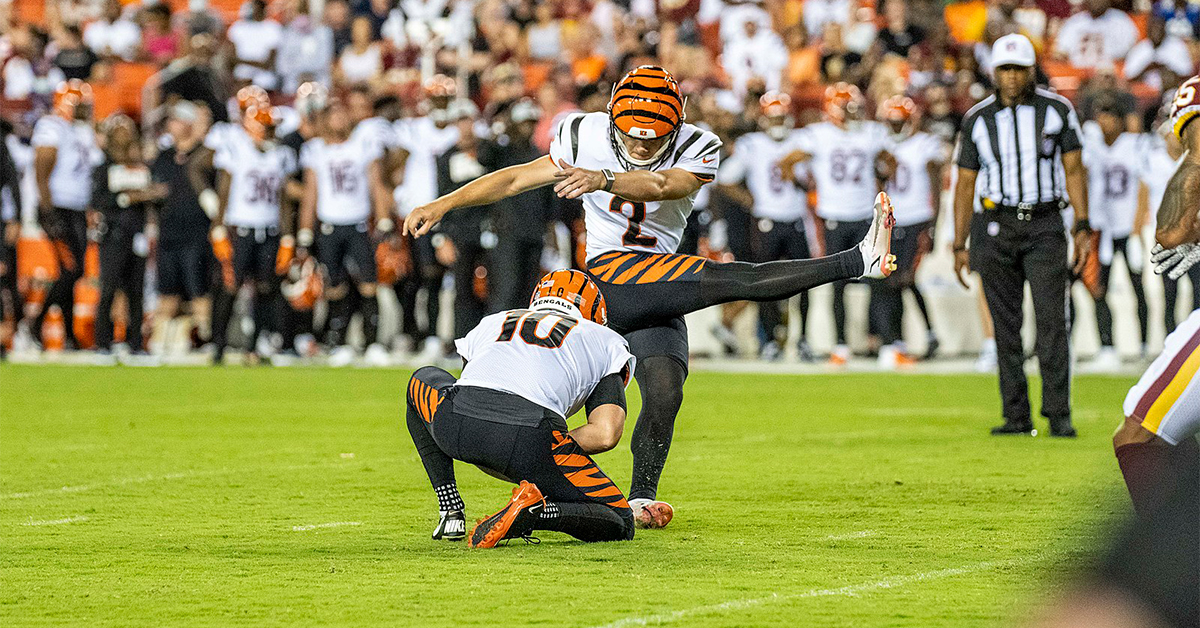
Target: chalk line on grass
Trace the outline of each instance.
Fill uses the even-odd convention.
[[[737,599],[715,604],[698,606],[665,613],[627,617],[596,628],[624,628],[628,626],[644,626],[671,623],[696,615],[735,611],[782,601],[835,596],[853,596],[898,587],[917,582],[941,579],[975,572],[1033,562],[1036,557],[1001,561],[986,561],[963,566],[907,575],[889,577],[874,581],[830,589],[812,589],[796,593],[772,593],[763,597]]]
[[[331,528],[347,526],[359,526],[363,523],[354,521],[349,521],[345,522],[334,522],[293,526],[292,530],[297,532],[308,531],[316,529]]]
[[[826,537],[826,540],[838,541],[845,540],[865,538],[875,536],[879,533],[874,530],[862,530],[848,533],[830,535]]]
[[[20,524],[23,526],[39,526],[58,525],[72,523],[84,522],[89,520],[88,516],[79,515],[53,520],[30,521]]]

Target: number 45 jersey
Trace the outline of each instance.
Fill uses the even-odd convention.
[[[694,205],[695,194],[681,199],[644,203],[625,200],[601,189],[583,195],[586,227],[586,255],[589,260],[604,252],[620,251],[675,253]],[[610,138],[608,113],[573,114],[564,118],[550,147],[550,157],[559,168],[576,167],[596,171],[608,169],[614,172],[626,171],[616,157]],[[686,170],[704,183],[712,182],[717,172],[721,142],[716,135],[684,122],[666,157],[652,170],[661,171],[677,168]]]
[[[463,338],[456,340],[456,349],[467,363],[456,385],[479,387],[514,394],[568,418],[580,409],[601,379],[610,374],[621,373],[627,386],[636,364],[623,337],[607,327],[587,320],[578,320],[549,311],[511,310],[487,316]]]

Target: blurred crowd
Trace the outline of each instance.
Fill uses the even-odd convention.
[[[826,89],[837,82],[859,87],[866,119],[892,97],[910,98],[911,112],[889,130],[897,141],[920,131],[939,142],[941,157],[931,160],[930,206],[939,211],[953,169],[946,168],[964,112],[991,90],[990,44],[1007,33],[1025,33],[1039,50],[1039,80],[1073,99],[1086,123],[1093,214],[1105,210],[1104,194],[1135,199],[1110,210],[1128,213],[1129,232],[1101,237],[1135,239],[1148,223],[1177,156],[1158,129],[1165,97],[1195,71],[1200,52],[1200,5],[1186,1],[1068,0],[743,0],[186,0],[0,0],[0,108],[4,137],[0,206],[5,223],[4,316],[0,344],[97,349],[101,360],[114,360],[114,343],[149,361],[176,351],[208,351],[219,360],[225,345],[242,345],[250,359],[286,362],[328,351],[340,363],[385,364],[401,355],[443,356],[486,313],[523,305],[542,270],[583,264],[582,206],[541,189],[445,223],[433,237],[413,241],[394,229],[409,211],[488,172],[545,154],[563,116],[574,111],[604,111],[613,82],[636,65],[660,64],[676,75],[687,97],[687,121],[718,133],[726,160],[744,136],[771,126],[763,106],[786,94],[787,125],[801,127],[823,119]],[[369,272],[347,255],[348,292],[295,238],[304,224],[305,170],[319,157],[310,144],[360,141],[363,181],[370,191],[362,222],[375,268]],[[770,220],[758,214],[748,180],[720,177],[699,196],[683,249],[717,259],[752,259]],[[262,228],[225,225],[222,180],[246,169],[235,157],[223,160],[222,128],[245,129],[262,153],[287,147],[295,163],[263,193],[278,195],[279,217]],[[90,187],[80,205],[81,247],[95,248],[98,261],[46,245],[39,231],[68,229],[71,215],[55,221],[54,178],[62,185]],[[758,347],[743,346],[730,328],[744,306],[726,306],[712,332],[729,353],[778,358],[787,342],[786,321],[762,316]],[[213,228],[230,226],[231,236],[274,242],[271,272],[232,271]],[[1085,279],[1102,315],[1099,363],[1117,361],[1105,295],[1113,247],[1100,247],[1099,273]],[[94,284],[94,323],[74,320],[81,284]],[[1141,286],[1145,245],[1123,249],[1134,285]],[[934,324],[926,313],[925,357],[939,350]],[[900,339],[885,366],[903,365],[912,358]],[[1148,323],[1143,293],[1137,289],[1143,353]],[[802,332],[794,341],[800,359],[815,360]],[[1166,326],[1173,328],[1175,286],[1169,285]],[[1131,148],[1114,159],[1107,156],[1123,135]],[[395,312],[396,325],[380,325],[381,312]],[[995,348],[984,342],[984,369]],[[819,192],[811,181],[800,181],[810,196]],[[812,254],[821,254],[821,238],[812,238]],[[43,264],[51,272],[17,272]],[[61,343],[46,336],[61,325]],[[57,172],[71,158],[74,173]],[[871,315],[872,338],[881,331]]]

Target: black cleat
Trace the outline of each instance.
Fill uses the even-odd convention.
[[[1005,423],[992,429],[991,432],[992,435],[1025,435],[1030,436],[1037,435],[1031,422],[1012,422],[1006,421]]]
[[[1054,437],[1073,438],[1077,437],[1077,433],[1075,429],[1072,425],[1070,419],[1063,419],[1059,420],[1050,420],[1050,435]]]
[[[465,515],[463,511],[459,510],[452,511],[441,511],[439,523],[433,532],[432,537],[435,540],[459,541],[464,539],[466,535]]]
[[[931,334],[928,339],[927,349],[922,359],[925,360],[930,360],[935,357],[940,347],[940,343],[937,337]]]

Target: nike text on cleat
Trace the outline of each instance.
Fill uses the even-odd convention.
[[[895,256],[890,251],[892,227],[896,224],[890,199],[886,193],[880,192],[876,198],[874,206],[874,216],[867,235],[859,245],[859,250],[862,255],[864,263],[864,269],[863,278],[886,278],[896,269]]]
[[[464,539],[466,535],[466,526],[464,513],[460,510],[452,511],[441,511],[439,523],[433,532],[432,537],[435,540],[459,541]]]
[[[498,512],[476,524],[469,533],[468,546],[474,548],[494,548],[499,541],[514,538],[528,538],[546,501],[537,486],[524,480],[513,491],[510,501]]]
[[[635,528],[643,529],[655,529],[667,527],[673,517],[673,507],[665,502],[641,498],[628,501],[633,512]]]

